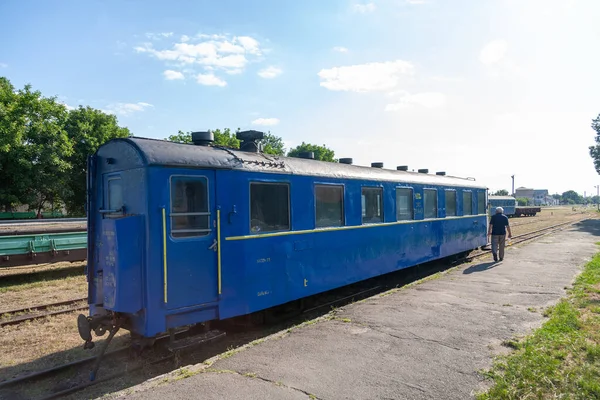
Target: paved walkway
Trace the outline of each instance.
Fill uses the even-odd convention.
[[[600,221],[589,221],[522,247],[509,248],[502,263],[481,262],[466,265],[438,278],[382,296],[377,296],[337,311],[334,318],[301,327],[241,351],[228,358],[217,360],[207,371],[205,364],[187,368],[204,372],[185,379],[160,384],[149,382],[136,388],[127,398],[157,400],[180,399],[401,399],[467,399],[486,385],[476,371],[490,366],[493,355],[506,350],[501,344],[503,340],[527,333],[542,322],[541,310],[557,301],[580,268],[599,249],[594,243],[600,240]],[[163,376],[154,382],[164,381]]]

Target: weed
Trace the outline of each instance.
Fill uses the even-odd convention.
[[[518,349],[519,347],[519,342],[515,340],[504,340],[502,343],[503,346],[508,347],[514,349]]]
[[[484,375],[493,381],[493,386],[488,392],[478,394],[477,399],[563,398],[582,399],[600,398],[600,318],[597,313],[599,307],[594,302],[593,296],[597,296],[596,291],[600,285],[600,254],[598,254],[585,267],[582,273],[577,277],[568,297],[562,299],[554,306],[544,310],[544,315],[550,319],[530,336],[518,342],[513,340],[503,342],[503,345],[514,349],[514,353],[497,358],[491,370],[485,371]]]

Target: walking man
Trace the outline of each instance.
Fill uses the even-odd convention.
[[[512,239],[511,227],[510,229],[508,217],[503,214],[503,207],[496,207],[495,214],[490,219],[488,234],[488,238],[491,236],[492,251],[494,261],[498,261],[498,254],[501,262],[504,257],[505,242],[506,236],[506,232],[508,229],[508,237]]]

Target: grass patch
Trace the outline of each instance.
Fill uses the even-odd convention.
[[[558,304],[543,312],[550,319],[530,336],[520,341],[507,341],[503,344],[516,350],[509,355],[499,357],[490,371],[485,372],[486,376],[493,380],[493,387],[485,393],[478,394],[477,399],[544,399],[548,398],[583,399],[600,399],[600,252],[585,266],[583,271],[576,279],[566,298],[560,300]]]

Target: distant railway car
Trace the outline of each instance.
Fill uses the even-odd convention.
[[[515,216],[515,210],[517,206],[517,201],[514,197],[510,196],[488,196],[488,211],[489,215],[495,214],[495,209],[498,207],[502,207],[504,210],[504,214],[510,217]]]
[[[182,144],[142,138],[114,139],[101,146],[88,164],[88,261],[87,270],[89,315],[79,315],[78,326],[87,348],[92,346],[91,330],[98,334],[124,327],[135,337],[150,338],[174,328],[249,314],[376,276],[449,256],[465,254],[487,244],[486,187],[470,179],[351,165],[351,161],[333,163],[304,158],[278,157],[260,153],[261,132],[247,131],[238,134],[242,142],[240,151],[210,145],[212,133],[194,132],[194,144]]]
[[[510,196],[488,196],[488,211],[489,215],[494,215],[496,207],[501,206],[504,210],[504,214],[510,217],[535,216],[539,212],[541,212],[541,208],[532,206],[518,206],[518,202],[514,197]]]

